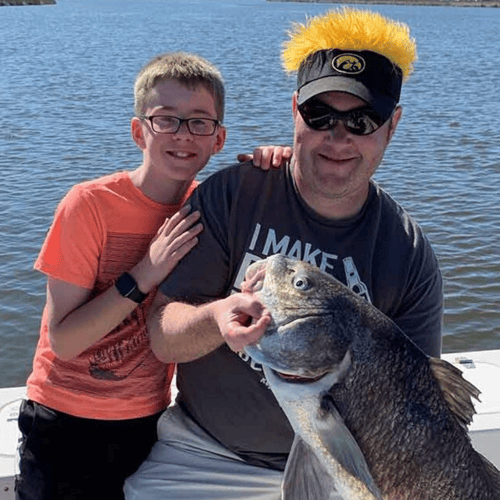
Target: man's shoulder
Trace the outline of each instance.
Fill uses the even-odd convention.
[[[250,162],[244,162],[235,164],[221,169],[207,177],[195,190],[194,198],[203,198],[206,203],[213,204],[215,200],[221,202],[225,201],[231,203],[237,199],[248,199],[248,197],[255,197],[264,191],[265,186],[275,184],[279,175],[276,169],[265,171],[255,166]]]
[[[221,168],[207,177],[202,184],[213,182],[214,183],[227,182],[232,179],[238,179],[242,177],[249,178],[260,178],[265,177],[270,173],[270,169],[266,171],[254,166],[250,160],[246,162],[240,162]]]
[[[376,183],[372,183],[375,189],[375,196],[379,201],[381,208],[383,217],[392,219],[397,223],[404,227],[410,226],[415,230],[421,231],[421,228],[415,218],[410,214],[406,208],[402,206],[399,202],[386,191]]]
[[[371,183],[375,197],[383,204],[383,208],[389,210],[394,211],[399,213],[402,212],[407,212],[398,201],[376,182],[372,180]]]
[[[419,223],[403,206],[384,190],[376,185],[378,199],[380,204],[380,226],[384,234],[381,240],[387,243],[389,248],[397,248],[400,255],[403,251],[405,247],[409,253],[421,253],[427,255],[435,255],[430,242]]]

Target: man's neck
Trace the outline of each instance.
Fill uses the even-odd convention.
[[[344,220],[349,219],[357,215],[362,209],[368,197],[370,190],[369,183],[361,189],[355,192],[342,195],[330,195],[326,192],[319,192],[302,183],[300,178],[294,178],[295,186],[304,202],[315,212],[322,217],[332,220]]]
[[[315,212],[322,217],[332,220],[346,220],[354,217],[360,212],[366,200],[366,198],[361,202],[354,204],[345,204],[344,202],[337,200],[319,199],[315,197],[310,200],[304,197],[303,198],[306,204]]]

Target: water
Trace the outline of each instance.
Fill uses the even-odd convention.
[[[59,200],[73,184],[120,169],[134,169],[142,159],[128,132],[133,100],[132,87],[136,73],[145,62],[158,53],[176,50],[196,52],[217,64],[225,76],[228,92],[226,123],[230,131],[224,151],[214,158],[200,178],[234,160],[238,152],[251,151],[257,144],[290,143],[292,127],[290,101],[295,82],[280,69],[279,50],[291,22],[337,7],[332,4],[269,2],[261,0],[58,0],[57,6],[0,8],[0,170],[3,176],[0,193],[0,386],[23,385],[30,370],[45,293],[45,278],[31,269]],[[446,307],[444,351],[479,350],[500,347],[500,260],[500,212],[496,207],[500,186],[500,117],[498,99],[500,9],[460,8],[383,5],[370,8],[409,24],[418,43],[419,57],[415,72],[402,91],[403,119],[376,178],[423,225],[437,253],[445,278]]]

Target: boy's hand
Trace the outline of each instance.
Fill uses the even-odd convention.
[[[166,219],[151,242],[148,250],[143,258],[130,272],[137,282],[139,289],[145,294],[164,280],[181,260],[198,242],[197,236],[203,229],[202,224],[197,222],[200,216],[198,211],[189,214],[191,207],[185,206],[171,217]]]
[[[253,154],[239,154],[237,157],[238,161],[242,162],[247,161],[253,161],[254,166],[259,167],[264,170],[267,170],[272,167],[277,168],[284,166],[290,161],[293,152],[291,147],[287,146],[274,146],[261,146],[254,149]]]

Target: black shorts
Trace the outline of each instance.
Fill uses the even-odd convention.
[[[75,417],[53,410],[32,401],[22,401],[19,419],[19,425],[23,438],[20,449],[20,474],[16,479],[16,500],[123,500],[123,485],[125,478],[133,473],[147,456],[156,439],[156,425],[160,414],[139,419],[119,421],[94,420]]]

